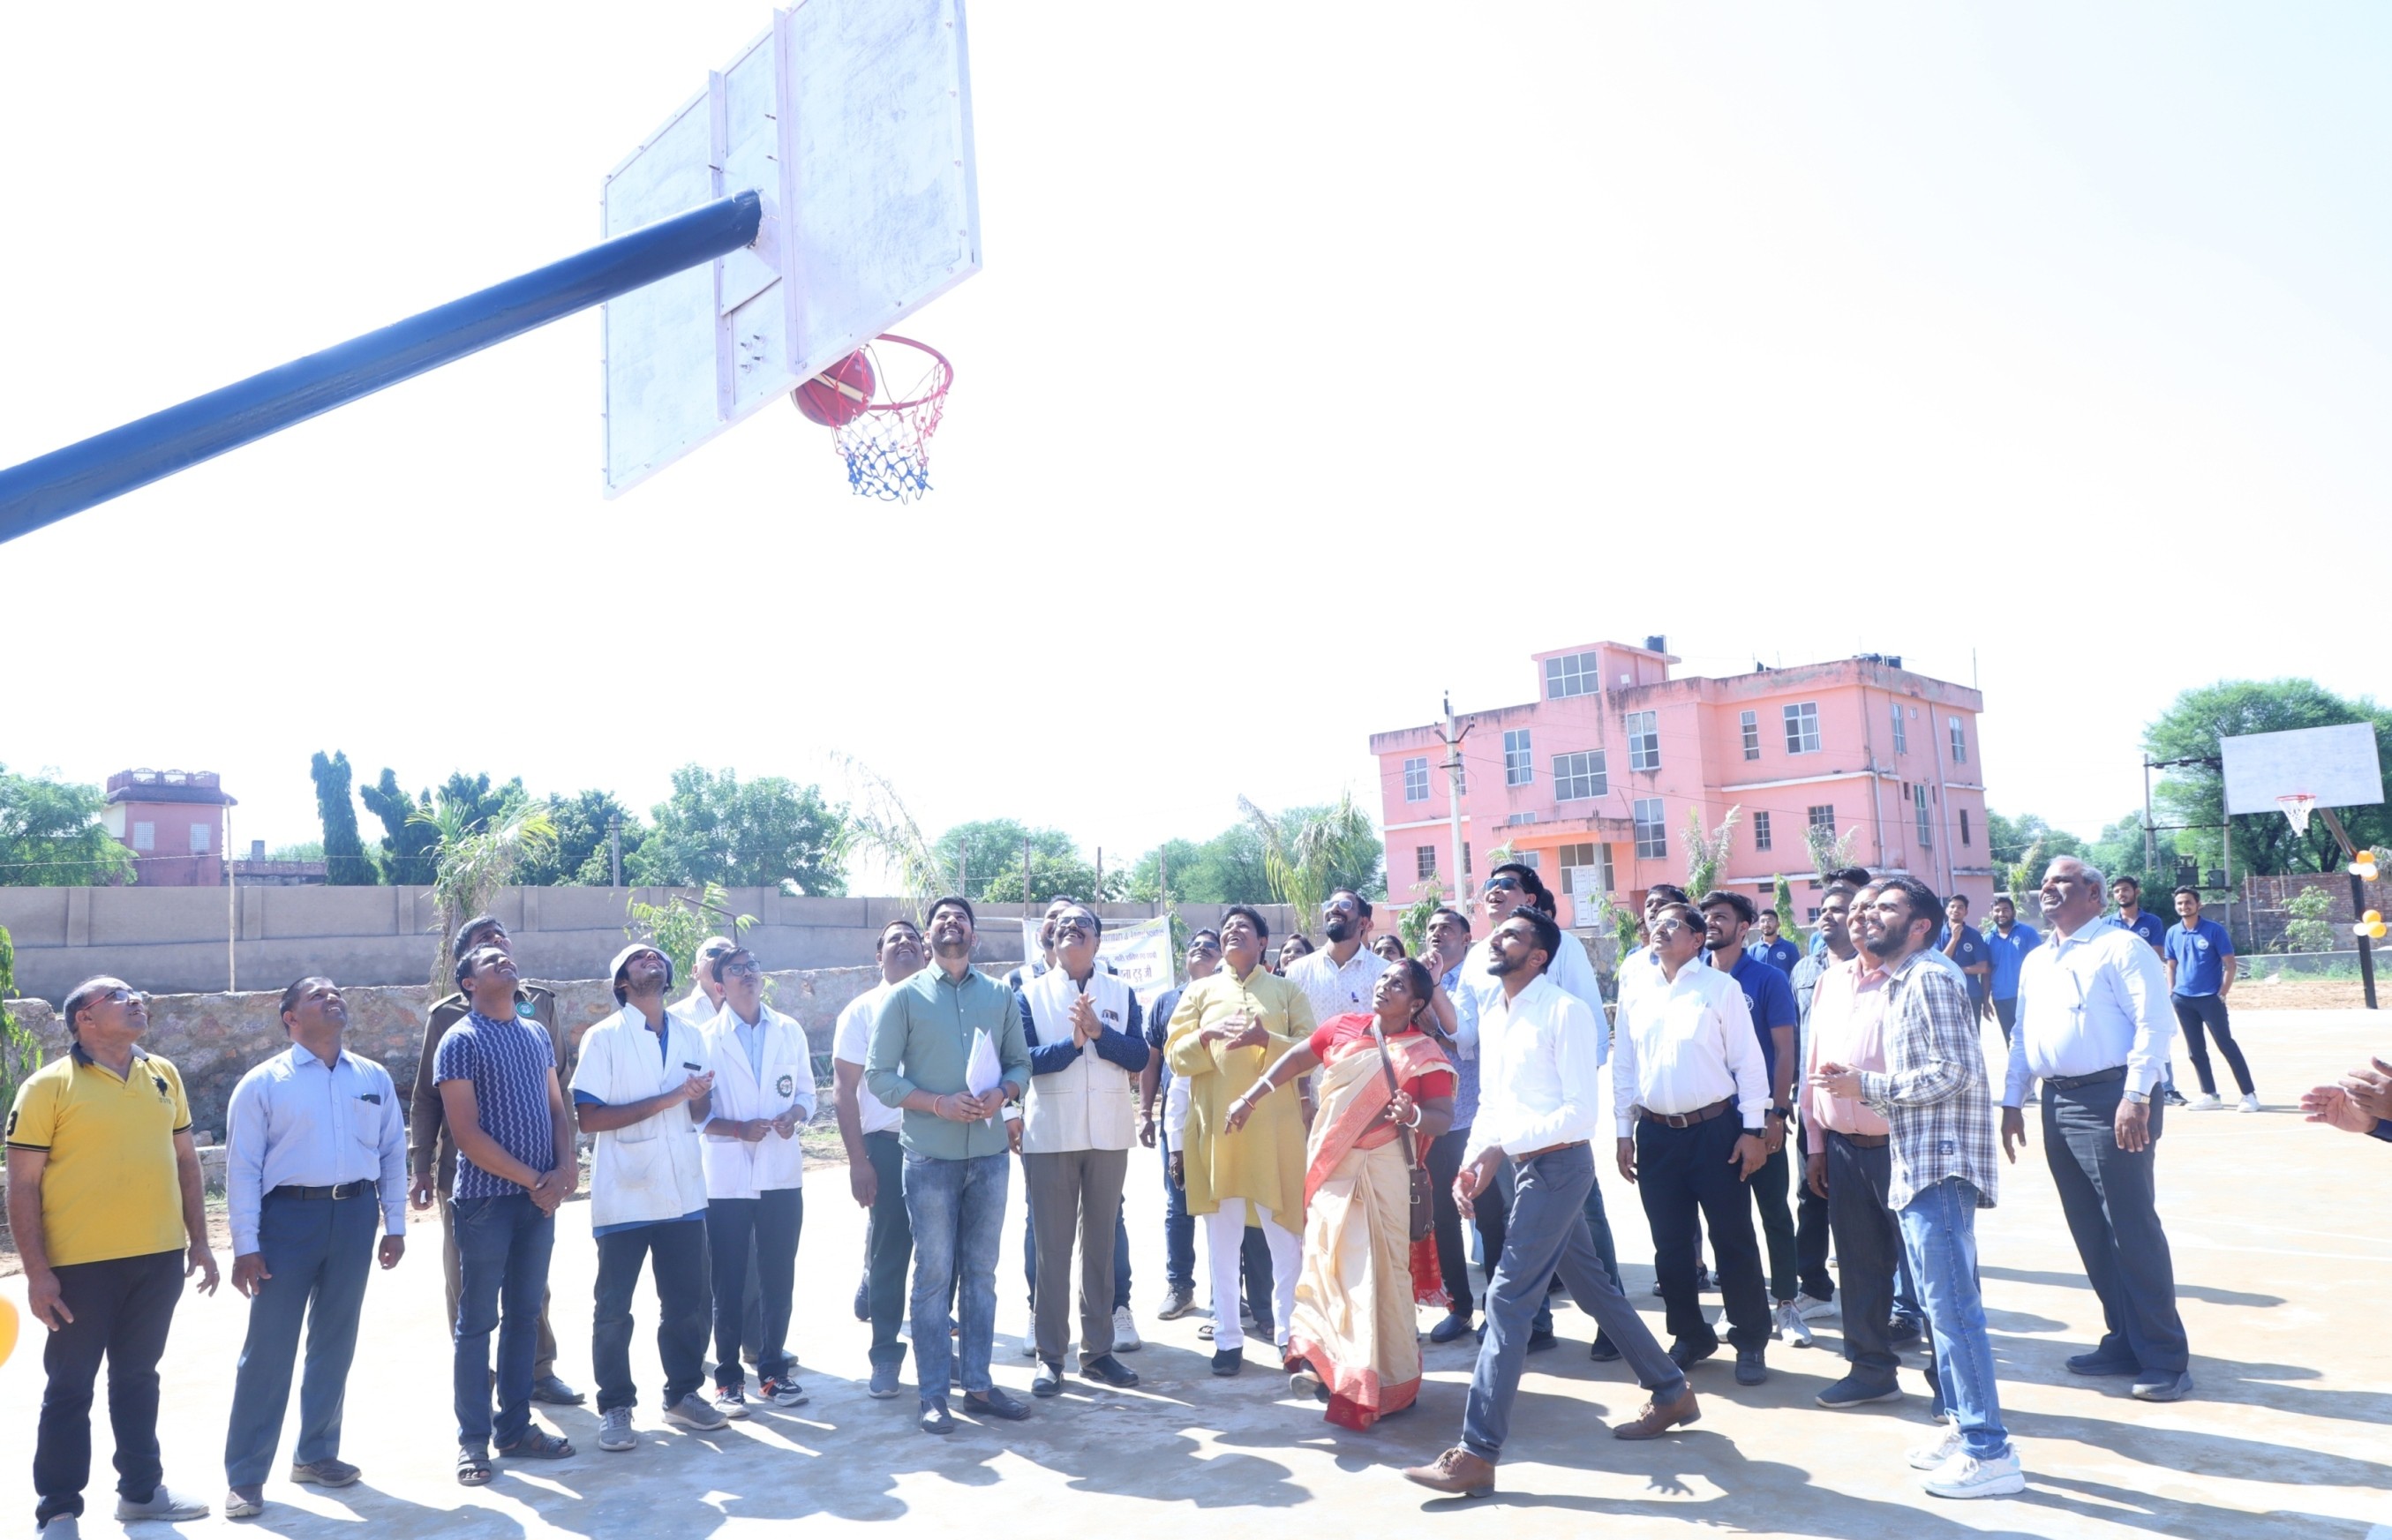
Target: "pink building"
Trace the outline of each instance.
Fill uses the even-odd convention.
[[[133,852],[136,884],[149,886],[219,886],[224,883],[225,809],[237,802],[222,791],[216,772],[138,769],[117,772],[108,779],[103,822],[108,833]]]
[[[1981,916],[1994,893],[1978,729],[1980,692],[1903,669],[1900,658],[1872,655],[1720,678],[1673,678],[1662,637],[1640,646],[1605,641],[1533,656],[1536,700],[1463,716],[1462,822],[1466,873],[1484,867],[1481,853],[1506,845],[1564,896],[1563,924],[1582,929],[1597,923],[1593,897],[1606,891],[1633,908],[1654,883],[1685,884],[1689,810],[1714,831],[1731,806],[1741,809],[1721,884],[1768,904],[1780,874],[1792,884],[1798,917],[1814,919],[1819,887],[1804,831],[1813,824],[1852,835],[1852,860],[1876,873],[1916,874],[1941,894],[1964,893]],[[1370,747],[1380,761],[1389,893],[1400,901],[1452,890],[1447,754],[1436,725],[1374,733]]]

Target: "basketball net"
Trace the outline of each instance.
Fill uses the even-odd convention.
[[[2291,794],[2278,796],[2276,800],[2296,834],[2305,834],[2317,799],[2311,794]]]
[[[856,494],[906,503],[931,489],[928,478],[929,443],[942,421],[945,395],[953,381],[953,368],[942,354],[923,343],[886,333],[876,343],[897,344],[913,355],[867,343],[873,379],[883,382],[888,400],[876,399],[834,432],[834,446],[846,461],[852,488]],[[901,391],[886,384],[896,377],[887,370],[890,362],[902,367],[910,362],[919,367],[910,387]]]

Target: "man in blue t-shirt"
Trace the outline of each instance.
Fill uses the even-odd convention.
[[[1982,933],[1967,923],[1970,901],[1963,895],[1953,894],[1945,902],[1946,922],[1937,938],[1936,947],[1960,969],[1967,978],[1970,1001],[1981,1016],[1989,1010],[1990,955]]]
[[[2041,942],[2040,933],[2033,926],[2017,922],[2014,904],[2008,896],[1997,896],[1990,905],[1991,928],[1982,933],[1991,969],[1988,978],[1988,991],[2008,1048],[2013,1033],[2022,965],[2025,955]]]
[[[2112,880],[2110,887],[2118,910],[2111,917],[2115,924],[2133,932],[2164,957],[2164,942],[2166,923],[2158,916],[2141,909],[2139,902],[2139,882],[2132,876],[2121,876]],[[2161,1092],[2166,1105],[2182,1106],[2188,1104],[2174,1085],[2172,1060],[2164,1069]]]
[[[1768,1158],[1749,1180],[1768,1253],[1774,1326],[1790,1343],[1808,1344],[1812,1335],[1797,1303],[1799,1262],[1790,1196],[1790,1161],[1787,1153],[1799,1014],[1788,975],[1747,951],[1744,942],[1757,917],[1756,906],[1742,895],[1716,889],[1699,899],[1710,965],[1731,975],[1743,990],[1764,1059],[1772,1096],[1762,1140]]]
[[[2221,1106],[2204,1035],[2204,1027],[2215,1037],[2242,1094],[2240,1111],[2256,1113],[2261,1109],[2243,1055],[2231,1035],[2225,998],[2237,976],[2237,961],[2230,936],[2223,926],[2202,917],[2199,891],[2189,886],[2174,889],[2174,904],[2179,921],[2165,931],[2162,947],[2169,976],[2171,998],[2203,1094],[2190,1105],[2197,1109],[2215,1109]]]
[[[1759,911],[1757,934],[1748,939],[1748,949],[1754,956],[1790,977],[1804,954],[1801,949],[1781,934],[1779,916],[1774,909],[1765,908]]]

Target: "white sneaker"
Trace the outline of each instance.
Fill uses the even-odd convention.
[[[713,1407],[726,1419],[745,1419],[750,1415],[744,1394],[744,1386],[717,1387],[712,1399]]]
[[[1798,1295],[1794,1302],[1805,1321],[1838,1315],[1840,1307],[1832,1301],[1803,1293]]]
[[[631,1408],[618,1407],[604,1411],[596,1439],[598,1449],[607,1452],[627,1452],[636,1447],[638,1440],[632,1428]]]
[[[1142,1340],[1137,1329],[1133,1312],[1125,1305],[1113,1311],[1114,1352],[1136,1352],[1142,1347]]]
[[[1811,1328],[1803,1317],[1799,1301],[1790,1300],[1775,1303],[1773,1309],[1773,1320],[1775,1335],[1798,1349],[1814,1346],[1814,1339]]]
[[[1020,1352],[1026,1358],[1037,1357],[1035,1315],[1034,1311],[1025,1315]]]
[[[2255,1093],[2242,1097],[2238,1110],[2242,1113],[2257,1113],[2262,1110],[2261,1104]]]
[[[1907,1456],[1907,1462],[1913,1469],[1934,1472],[1949,1462],[1962,1451],[1964,1440],[1956,1424],[1943,1424],[1943,1431],[1934,1441],[1913,1449]]]
[[[1988,1461],[1961,1453],[1925,1477],[1922,1484],[1929,1494],[1947,1498],[1963,1499],[2015,1495],[2022,1492],[2026,1484],[2015,1449]]]
[[[2220,1108],[2223,1104],[2220,1097],[2213,1093],[2204,1093],[2189,1103],[2189,1110],[2216,1110]]]
[[[206,1517],[211,1509],[205,1499],[185,1494],[175,1493],[161,1482],[147,1502],[135,1504],[120,1495],[116,1505],[116,1518],[121,1521],[157,1520],[174,1522],[186,1521]]]

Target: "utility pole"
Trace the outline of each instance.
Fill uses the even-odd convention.
[[[237,940],[239,928],[237,897],[237,883],[231,857],[232,844],[232,815],[228,808],[225,813],[225,833],[222,854],[228,896],[228,994],[237,990]]]
[[[1096,847],[1095,851],[1095,893],[1091,900],[1092,904],[1103,902],[1103,866],[1101,847]]]
[[[1455,907],[1463,907],[1464,852],[1462,805],[1464,787],[1464,774],[1461,745],[1469,730],[1462,725],[1451,708],[1449,691],[1442,700],[1445,724],[1439,734],[1447,751],[1445,765],[1449,780],[1449,815],[1452,889]]]
[[[622,886],[620,823],[619,817],[609,817],[610,886],[619,889]]]
[[[2154,868],[2156,860],[2155,825],[2152,811],[2152,799],[2151,773],[2155,765],[2146,756],[2143,761],[2145,802],[2144,840],[2144,870],[2147,874]]]

